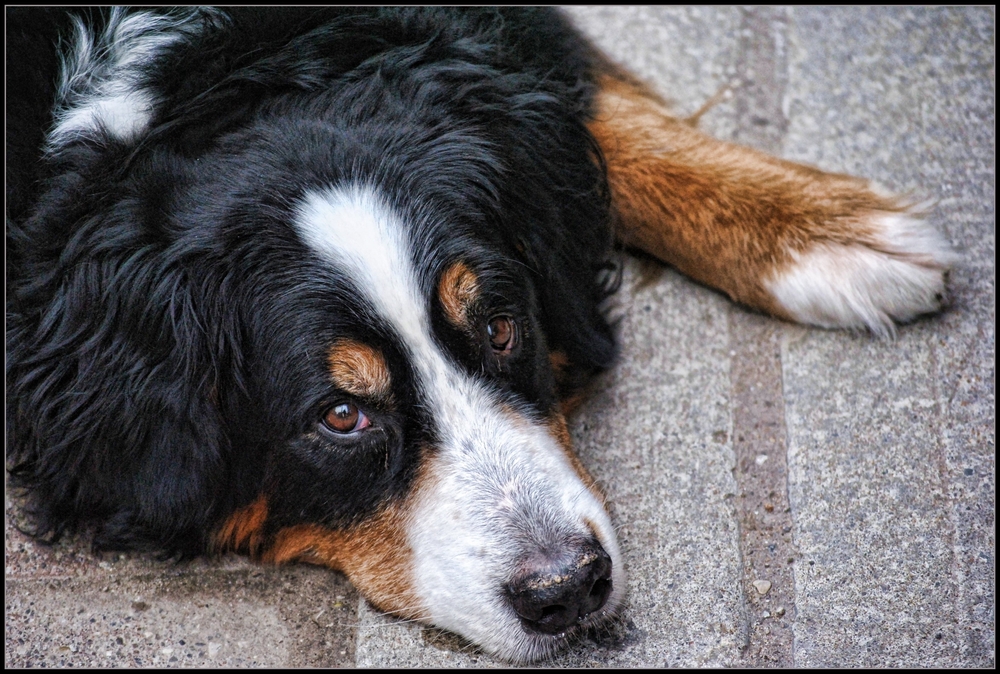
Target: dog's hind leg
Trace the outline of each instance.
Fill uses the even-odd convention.
[[[859,178],[829,173],[705,136],[684,120],[673,117],[655,94],[620,72],[609,69],[600,77],[595,112],[589,127],[605,156],[617,236],[624,244],[647,252],[695,279],[728,294],[733,300],[787,319],[827,327],[867,327],[877,334],[892,334],[895,323],[941,308],[946,270],[958,259],[947,241],[921,218],[919,207]]]

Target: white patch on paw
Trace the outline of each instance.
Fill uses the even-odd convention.
[[[790,253],[794,262],[776,274],[767,284],[772,295],[793,318],[801,322],[831,328],[855,328],[866,327],[879,336],[892,336],[895,331],[895,322],[904,322],[940,308],[944,294],[944,273],[958,260],[958,256],[942,235],[921,219],[905,213],[885,213],[868,222],[874,233],[874,243],[860,241],[849,245],[830,242],[816,244],[804,251]]]

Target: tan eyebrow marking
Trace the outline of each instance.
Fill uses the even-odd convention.
[[[479,291],[478,280],[476,276],[464,262],[459,261],[453,264],[442,274],[439,285],[439,297],[446,316],[450,322],[458,328],[467,329],[471,327],[468,320],[468,309],[478,296]]]
[[[331,376],[335,385],[346,393],[363,398],[387,401],[391,398],[391,376],[383,355],[375,348],[356,340],[340,339],[330,348],[327,360]]]

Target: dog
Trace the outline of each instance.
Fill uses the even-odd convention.
[[[8,8],[7,158],[7,457],[12,483],[25,490],[36,536],[51,540],[73,530],[89,534],[95,548],[151,550],[182,557],[235,550],[263,563],[309,562],[343,571],[373,606],[452,631],[504,659],[527,662],[554,653],[576,634],[609,620],[625,601],[622,555],[600,490],[573,453],[565,420],[594,376],[615,362],[615,333],[605,308],[617,285],[616,258],[621,247],[638,249],[751,308],[797,323],[891,334],[896,324],[939,309],[954,255],[947,241],[920,218],[919,206],[859,178],[823,172],[705,136],[585,40],[557,10],[521,8],[264,8],[78,11]]]

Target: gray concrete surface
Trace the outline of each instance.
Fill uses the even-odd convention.
[[[577,7],[569,13],[605,50],[672,100],[680,113],[690,113],[727,84],[733,95],[704,115],[703,129],[826,169],[868,176],[898,191],[915,191],[938,201],[931,219],[963,253],[963,264],[951,273],[949,310],[901,329],[896,341],[876,341],[865,335],[802,328],[755,315],[668,270],[652,285],[640,286],[637,264],[630,260],[621,297],[623,362],[602,379],[595,395],[572,421],[571,431],[585,463],[608,492],[627,564],[630,597],[619,624],[583,639],[551,666],[995,666],[995,347],[995,10],[991,8],[770,8]],[[5,539],[5,659],[7,666],[501,666],[451,634],[386,618],[368,607],[341,575],[310,567],[258,568],[232,557],[177,566],[137,555],[93,557],[78,540],[45,549],[16,532],[17,506],[7,497]]]

